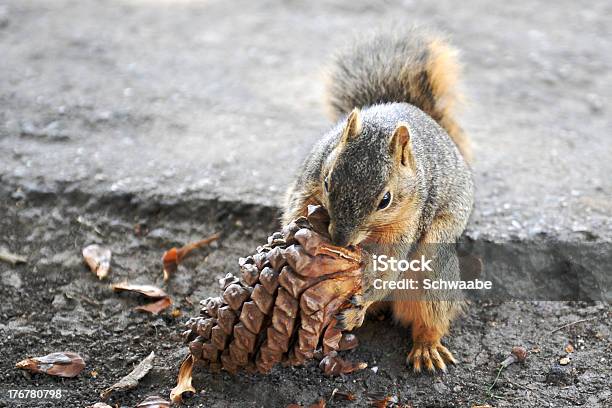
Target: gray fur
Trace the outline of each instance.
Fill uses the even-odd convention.
[[[473,206],[473,185],[471,171],[454,142],[439,124],[441,118],[433,118],[426,113],[437,112],[433,108],[437,102],[428,87],[425,65],[427,58],[426,37],[413,32],[410,38],[385,35],[376,36],[366,43],[356,45],[351,52],[343,54],[337,59],[331,77],[329,100],[340,120],[315,146],[303,164],[296,181],[290,189],[283,220],[286,224],[303,210],[305,202],[311,199],[321,202],[323,197],[313,195],[313,191],[321,191],[324,177],[321,170],[339,142],[346,120],[346,114],[356,107],[361,108],[362,129],[360,134],[351,139],[340,151],[333,165],[329,181],[328,210],[335,229],[333,236],[337,243],[343,245],[359,230],[370,213],[377,210],[380,194],[385,188],[394,167],[389,147],[392,134],[400,121],[408,124],[414,162],[416,169],[414,176],[402,180],[406,191],[420,198],[417,208],[418,226],[412,231],[403,231],[400,242],[391,247],[373,246],[365,248],[371,253],[405,257],[409,253],[432,250],[418,245],[426,238],[437,237],[440,243],[454,244],[465,228]],[[461,302],[446,302],[443,294],[427,294],[436,302],[432,307],[438,325],[448,323],[461,307]],[[430,278],[459,279],[459,271],[455,253],[438,253],[439,269]],[[365,291],[359,313],[352,309],[345,311],[342,321],[346,329],[360,325],[368,305],[379,299],[369,298]],[[420,86],[410,88],[405,82],[406,78],[421,78]],[[365,281],[372,272],[369,266],[365,272]],[[432,230],[434,224],[438,229]]]
[[[391,102],[406,102],[419,107],[433,117],[436,122],[440,120],[435,98],[431,87],[427,64],[429,57],[428,44],[437,37],[427,32],[414,29],[400,29],[376,33],[366,41],[357,43],[337,55],[329,71],[327,87],[328,103],[335,118],[339,117],[356,107],[363,107]]]

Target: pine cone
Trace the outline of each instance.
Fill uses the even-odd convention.
[[[346,343],[355,346],[356,342],[352,335],[344,335],[336,326],[335,316],[361,288],[362,251],[357,248],[342,248],[331,245],[327,234],[328,216],[322,207],[310,206],[308,218],[302,217],[268,238],[268,243],[257,248],[257,253],[239,260],[240,278],[228,273],[220,282],[223,292],[221,296],[207,299],[201,302],[201,316],[188,320],[185,335],[194,362],[235,373],[240,369],[256,370],[263,373],[269,372],[276,363],[282,362],[293,365],[299,365],[312,358],[320,347],[325,355],[341,349]]]

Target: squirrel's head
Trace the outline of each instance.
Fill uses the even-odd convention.
[[[410,132],[407,123],[399,122],[384,126],[373,115],[364,115],[358,109],[354,109],[348,116],[344,125],[337,128],[338,143],[325,160],[321,173],[322,204],[327,208],[331,219],[329,230],[333,242],[339,246],[354,245],[364,242],[391,243],[400,237],[407,227],[404,223],[411,222],[416,205],[415,164],[412,148]],[[371,116],[372,124],[367,120]]]

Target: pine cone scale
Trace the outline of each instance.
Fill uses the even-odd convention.
[[[185,334],[191,354],[196,362],[233,373],[241,369],[256,370],[266,372],[279,362],[298,365],[313,357],[320,346],[326,355],[340,348],[344,334],[336,327],[335,316],[361,288],[361,253],[359,249],[337,247],[330,244],[327,236],[326,215],[320,210],[315,210],[308,219],[300,217],[283,230],[270,236],[265,244],[259,247],[256,254],[239,259],[240,278],[229,274],[219,280],[223,295],[202,300],[200,317],[190,319],[187,324],[189,329]]]

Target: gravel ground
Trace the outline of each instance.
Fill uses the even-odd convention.
[[[28,257],[27,265],[0,264],[0,407],[82,407],[97,401],[100,390],[118,380],[153,350],[157,355],[153,369],[136,389],[113,396],[112,403],[129,408],[149,395],[168,396],[185,350],[178,334],[200,299],[216,293],[216,278],[236,269],[236,258],[250,252],[276,228],[280,195],[301,157],[329,124],[323,115],[321,71],[330,53],[358,33],[396,21],[419,22],[443,29],[462,51],[468,102],[461,121],[475,142],[476,210],[466,233],[467,241],[512,245],[527,254],[543,248],[553,255],[555,243],[608,245],[612,242],[611,125],[612,68],[609,2],[483,2],[361,2],[247,2],[144,0],[104,1],[0,1],[0,246]],[[611,406],[609,302],[524,302],[478,301],[454,324],[446,342],[461,362],[446,375],[414,375],[403,366],[410,335],[387,320],[369,321],[357,332],[362,345],[349,356],[378,368],[334,379],[324,378],[314,363],[302,368],[276,368],[269,376],[196,373],[195,386],[203,391],[187,401],[188,406],[221,407],[309,405],[338,389],[356,394],[356,402],[329,400],[330,406],[364,406],[377,395],[393,396],[407,406]],[[109,283],[125,280],[162,285],[160,258],[164,250],[208,235],[220,230],[224,238],[190,258],[166,287],[181,315],[147,316],[131,310],[144,300],[110,291]],[[79,377],[65,380],[14,370],[16,360],[68,349],[85,356],[87,368]],[[111,246],[114,256],[110,281],[98,281],[81,261],[82,246],[95,242]],[[8,389],[65,389],[62,401],[8,401]],[[525,364],[509,366],[490,393],[498,364],[516,344],[531,351]],[[575,348],[568,365],[559,365],[569,343]],[[551,266],[566,261],[546,255]],[[146,233],[135,235],[134,225],[142,224]],[[610,290],[603,286],[604,299],[610,300]],[[564,324],[588,320],[560,329]]]
[[[201,299],[218,293],[215,281],[229,271],[237,272],[237,257],[250,253],[274,227],[274,212],[248,207],[224,213],[222,204],[205,212],[190,213],[190,205],[163,206],[152,209],[128,196],[101,201],[76,195],[28,194],[15,200],[2,190],[2,205],[8,211],[0,220],[3,236],[0,243],[28,256],[28,264],[13,267],[0,262],[0,295],[4,300],[0,305],[0,382],[4,389],[65,389],[65,398],[58,402],[29,401],[20,406],[81,406],[98,401],[98,393],[129,372],[134,365],[154,350],[157,355],[153,369],[135,390],[114,395],[110,401],[129,408],[149,395],[167,396],[175,381],[180,360],[187,351],[180,341],[181,324],[198,310],[193,307]],[[193,382],[201,393],[186,401],[188,406],[215,407],[283,407],[291,403],[309,404],[330,396],[335,388],[356,394],[356,402],[332,401],[329,406],[366,406],[368,399],[378,395],[395,396],[403,405],[447,407],[489,404],[496,407],[537,406],[608,406],[612,400],[609,364],[610,311],[608,304],[580,302],[478,302],[471,305],[466,315],[456,321],[445,343],[461,362],[446,375],[413,375],[403,363],[409,348],[409,334],[388,320],[367,322],[357,333],[362,345],[347,357],[369,363],[369,370],[333,379],[325,378],[314,362],[302,368],[275,368],[269,376],[197,373]],[[160,257],[164,250],[221,231],[222,240],[188,259],[166,287],[182,316],[173,319],[170,309],[157,318],[131,310],[146,301],[137,297],[111,292],[108,281],[99,281],[82,262],[80,251],[88,243],[108,244],[113,252],[113,267],[109,281],[163,284]],[[76,378],[63,380],[43,375],[29,375],[13,368],[17,360],[28,356],[43,355],[56,350],[70,350],[81,354],[87,362],[86,370]],[[530,352],[526,364],[510,366],[501,376],[491,394],[487,390],[494,380],[497,366],[515,345],[523,345]],[[567,366],[558,364],[568,343],[575,347]],[[552,332],[558,327],[582,319],[591,320]],[[6,394],[0,396],[10,406],[19,406],[19,401],[6,401]],[[145,234],[137,235],[134,228],[138,223]]]

